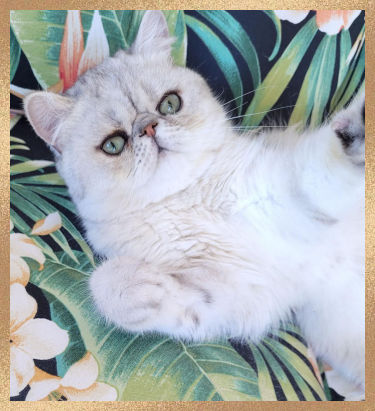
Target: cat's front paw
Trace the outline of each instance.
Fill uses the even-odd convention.
[[[109,321],[124,329],[137,332],[146,330],[157,316],[165,296],[165,291],[155,272],[149,272],[151,269],[145,270],[141,263],[131,259],[120,257],[108,260],[101,265],[92,273],[89,284],[91,292],[96,306],[101,315]]]
[[[360,93],[346,109],[340,111],[333,119],[331,125],[337,136],[340,140],[345,151],[350,157],[355,164],[362,165],[364,164],[365,156],[365,97],[364,93]]]

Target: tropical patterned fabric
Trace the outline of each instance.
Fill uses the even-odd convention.
[[[21,98],[34,89],[46,89],[59,93],[70,87],[80,74],[121,48],[127,48],[132,44],[144,11],[20,11],[11,11],[10,43],[11,119],[10,129],[11,173],[10,252],[11,256],[10,289],[10,384],[12,400],[211,400],[331,400],[329,389],[313,356],[296,325],[288,324],[256,345],[249,342],[218,341],[202,344],[189,344],[157,335],[136,335],[121,331],[100,319],[95,313],[87,291],[87,280],[98,260],[86,242],[75,210],[62,180],[54,169],[53,158],[44,144],[34,134],[23,115]],[[364,13],[359,11],[164,11],[170,32],[176,39],[173,48],[173,58],[177,64],[192,67],[203,75],[222,101],[228,104],[234,121],[239,130],[276,122],[317,126],[329,115],[346,104],[357,90],[364,86]]]

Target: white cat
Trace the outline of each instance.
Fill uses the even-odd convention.
[[[190,69],[174,66],[170,56],[171,41],[163,14],[153,10],[144,15],[136,40],[128,52],[121,51],[84,75],[62,96],[46,92],[37,92],[25,97],[25,111],[37,134],[54,148],[58,170],[65,180],[85,226],[88,240],[97,251],[108,258],[92,274],[89,286],[98,309],[107,319],[124,329],[137,332],[156,331],[178,338],[201,340],[219,337],[249,338],[256,341],[294,312],[305,336],[317,354],[364,392],[365,295],[364,282],[364,96],[357,97],[349,107],[319,129],[298,133],[295,128],[238,135],[234,132],[223,108],[213,96],[204,80]]]

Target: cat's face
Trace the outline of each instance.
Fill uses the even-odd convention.
[[[204,80],[191,70],[173,65],[169,54],[170,40],[166,35],[165,20],[150,13],[145,15],[134,44],[130,53],[121,52],[84,74],[64,97],[42,92],[34,93],[26,98],[25,110],[31,123],[38,134],[58,150],[57,165],[71,192],[73,198],[78,204],[84,203],[86,208],[91,208],[89,215],[97,213],[98,202],[110,202],[125,207],[134,200],[145,204],[159,199],[185,187],[203,172],[213,154],[223,143],[224,111],[213,96]],[[150,23],[154,28],[154,35],[150,36]]]

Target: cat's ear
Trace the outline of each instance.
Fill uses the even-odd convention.
[[[61,153],[61,149],[62,145],[58,137],[58,131],[62,122],[68,115],[72,108],[72,104],[71,98],[50,92],[39,91],[28,94],[24,99],[24,107],[25,113],[36,134]]]
[[[174,40],[169,34],[168,25],[163,13],[157,10],[147,10],[144,14],[135,40],[130,49],[132,54],[140,54],[147,55],[156,54],[170,56],[171,50],[171,46]]]

